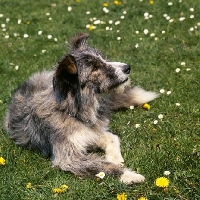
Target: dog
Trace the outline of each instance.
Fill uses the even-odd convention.
[[[145,177],[127,168],[123,167],[124,160],[120,151],[120,141],[117,135],[112,134],[109,130],[109,122],[112,112],[117,111],[122,108],[128,108],[132,105],[138,106],[155,99],[158,95],[154,92],[146,91],[140,87],[132,87],[129,80],[130,68],[129,64],[118,62],[113,62],[105,59],[100,51],[88,45],[89,34],[81,33],[74,36],[69,43],[69,52],[60,59],[57,63],[54,70],[35,73],[16,89],[8,107],[5,123],[5,128],[8,133],[10,138],[17,144],[26,148],[39,151],[45,156],[50,158],[53,166],[72,173],[81,177],[93,177],[100,172],[116,177],[123,183],[128,184],[143,182]],[[99,156],[91,152],[97,148],[101,149],[105,152],[105,156]]]

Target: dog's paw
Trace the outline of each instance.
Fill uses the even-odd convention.
[[[141,175],[136,173],[136,172],[131,171],[127,169],[126,169],[122,175],[121,174],[120,181],[126,184],[140,183],[145,181],[145,177]]]

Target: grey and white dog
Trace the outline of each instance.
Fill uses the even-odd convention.
[[[9,106],[5,122],[5,127],[10,136],[16,143],[29,149],[38,150],[46,156],[51,158],[53,166],[57,166],[63,170],[71,172],[78,176],[87,176],[94,177],[99,172],[118,177],[120,181],[127,184],[143,182],[145,178],[141,175],[126,168],[122,168],[124,161],[120,151],[120,143],[118,137],[110,132],[108,126],[111,112],[119,109],[128,107],[132,105],[141,105],[158,97],[156,93],[146,91],[139,87],[131,87],[129,81],[130,66],[124,63],[107,61],[97,49],[88,46],[87,41],[89,35],[82,32],[71,39],[69,53],[64,56],[57,64],[54,71],[44,71],[33,75],[21,85],[16,90]],[[105,151],[105,157],[100,157],[90,151],[95,148],[99,148]]]

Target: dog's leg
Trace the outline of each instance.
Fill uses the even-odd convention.
[[[125,90],[123,93],[117,94],[111,94],[109,97],[108,106],[109,106],[111,110],[116,110],[120,108],[128,108],[131,106],[138,106],[151,101],[158,97],[159,95],[156,93],[151,91],[147,91],[138,86],[133,88],[129,87],[125,88]]]
[[[118,136],[114,135],[113,134],[109,132],[106,132],[100,136],[99,140],[97,145],[102,149],[105,151],[106,159],[106,160],[119,166],[123,166],[124,160],[121,154],[120,147],[120,142]]]
[[[103,159],[92,154],[93,155],[86,155],[77,151],[77,149],[69,152],[65,146],[59,145],[59,147],[53,147],[54,151],[54,155],[52,159],[53,165],[59,167],[63,170],[65,171],[69,171],[74,174],[78,176],[89,177],[95,178],[95,175],[99,173],[100,172],[104,172],[106,176],[109,175],[113,176],[118,177],[120,181],[126,184],[139,183],[144,181],[146,179],[141,175],[136,173],[128,169],[123,169],[118,166]]]

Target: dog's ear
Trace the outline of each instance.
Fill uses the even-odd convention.
[[[75,58],[72,55],[68,54],[67,53],[59,62],[58,60],[58,65],[56,66],[56,70],[54,75],[53,82],[54,92],[55,90],[57,100],[61,101],[62,100],[66,99],[68,92],[72,92],[73,94],[76,90],[77,92],[77,87],[79,87],[78,74]]]
[[[74,38],[71,39],[70,44],[71,49],[77,49],[81,47],[83,47],[87,44],[86,42],[89,37],[89,34],[85,33],[81,33],[77,34]]]

